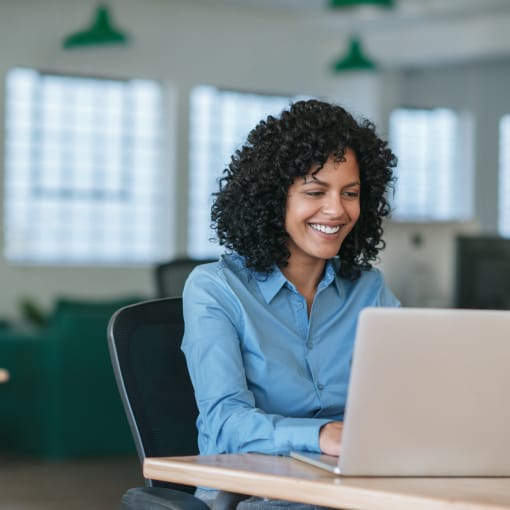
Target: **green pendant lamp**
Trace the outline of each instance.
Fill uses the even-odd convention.
[[[335,72],[362,71],[374,71],[377,67],[374,61],[373,61],[364,55],[360,39],[356,37],[351,37],[349,41],[349,48],[347,54],[332,64]]]
[[[113,26],[109,9],[106,5],[98,5],[95,12],[94,18],[90,27],[82,31],[79,31],[64,38],[63,43],[63,48],[68,49],[94,46],[113,45],[126,45],[129,41],[129,37],[124,32]]]

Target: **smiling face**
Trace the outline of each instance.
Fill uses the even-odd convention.
[[[360,182],[359,169],[355,154],[348,148],[345,153],[345,161],[336,163],[331,155],[321,170],[314,174],[315,167],[304,177],[297,177],[289,188],[286,206],[285,228],[290,237],[288,247],[290,252],[289,265],[320,263],[337,255],[344,240],[354,227],[360,215]]]

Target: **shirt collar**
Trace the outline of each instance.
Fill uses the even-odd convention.
[[[278,293],[282,287],[286,285],[295,291],[295,286],[290,282],[286,278],[278,267],[276,267],[269,275],[258,273],[254,274],[260,290],[266,303],[270,303]],[[324,276],[319,283],[318,292],[330,285],[332,283],[340,294],[340,286],[339,277],[336,272],[335,266],[333,262],[330,260],[326,263]]]
[[[288,283],[286,278],[278,267],[275,267],[273,271],[269,275],[258,273],[255,274],[255,277],[258,283],[259,288],[263,296],[266,303],[270,303],[272,300],[285,284]]]
[[[337,273],[337,266],[332,260],[328,260],[326,264],[325,271],[324,275],[322,279],[319,283],[318,290],[319,291],[325,288],[331,284],[334,285],[338,292],[340,292],[340,286],[339,277]]]

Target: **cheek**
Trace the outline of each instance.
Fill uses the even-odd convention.
[[[305,200],[295,199],[290,198],[287,203],[286,207],[285,224],[287,226],[297,222],[303,221],[314,213],[314,209],[313,204]]]
[[[353,221],[357,221],[359,219],[360,215],[360,202],[353,204],[349,210],[349,214]]]

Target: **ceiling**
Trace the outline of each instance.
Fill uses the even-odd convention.
[[[383,17],[402,18],[414,17],[457,16],[475,15],[500,10],[510,11],[510,2],[506,0],[394,0],[395,6],[390,9],[371,7],[361,7],[338,9],[336,11],[350,17],[362,15],[362,11],[366,12],[371,11],[372,15],[376,13]],[[261,9],[302,11],[307,13],[318,12],[333,14],[335,10],[329,7],[329,0],[207,0],[207,4],[221,4],[236,7],[249,7]]]
[[[493,58],[510,57],[510,0],[395,0],[394,8],[361,7],[342,9],[333,9],[328,6],[328,0],[186,0],[192,2],[242,9],[248,13],[254,11],[278,14],[286,13],[295,22],[300,19],[303,27],[325,36],[338,37],[338,51],[352,33],[361,35],[365,48],[378,60],[388,66],[411,66]]]

